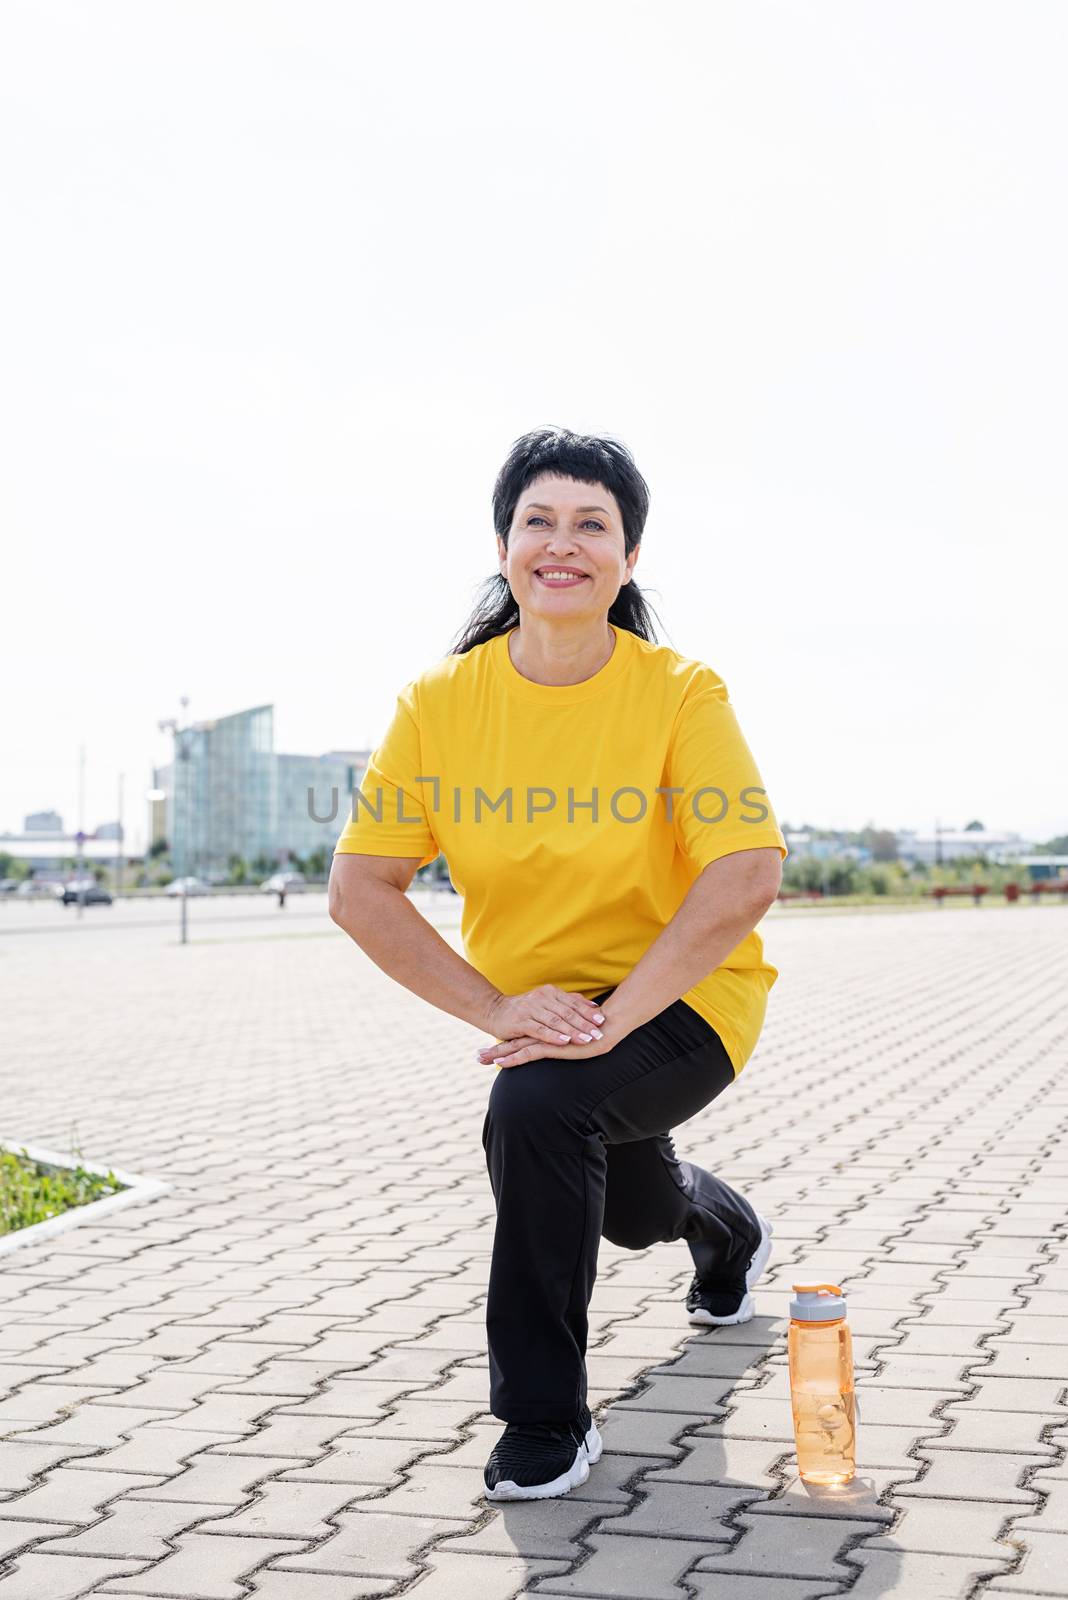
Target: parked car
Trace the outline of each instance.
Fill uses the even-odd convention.
[[[165,886],[164,893],[169,896],[190,896],[206,894],[210,892],[209,885],[201,879],[195,876],[185,876],[174,879]]]
[[[40,897],[55,898],[62,888],[50,882],[29,878],[20,883],[15,891],[16,895],[21,898]]]
[[[61,887],[58,897],[64,906],[81,902],[85,904],[105,904],[109,905],[113,903],[111,894],[94,880],[89,881],[71,882]]]
[[[266,879],[260,886],[262,892],[272,893],[276,894],[283,890],[287,893],[300,892],[306,888],[306,880],[304,874],[296,871],[286,871],[277,873]]]
[[[18,880],[11,878],[4,878],[0,880],[0,894],[6,895],[16,891],[18,884]]]

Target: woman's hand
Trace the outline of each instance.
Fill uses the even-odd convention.
[[[599,1024],[605,1021],[604,1013],[597,1004],[583,996],[550,984],[516,995],[502,995],[488,1018],[489,1027],[497,1036],[500,1042],[477,1053],[479,1060],[504,1059],[506,1050],[512,1053],[533,1047],[522,1059],[527,1060],[571,1046],[581,1050],[604,1041]],[[590,1054],[601,1053],[595,1049]]]
[[[581,1062],[604,1054],[615,1046],[618,1040],[602,1037],[588,1044],[562,1045],[550,1045],[528,1036],[521,1037],[486,1047],[477,1053],[477,1059],[484,1065],[492,1064],[504,1068],[521,1065],[529,1061],[547,1058]]]

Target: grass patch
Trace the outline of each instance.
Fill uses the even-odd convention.
[[[68,1168],[57,1168],[34,1159],[23,1146],[21,1153],[0,1149],[0,1237],[50,1219],[71,1209],[114,1194],[126,1188],[110,1169],[104,1174],[88,1171],[80,1162],[81,1151],[76,1154],[77,1163]]]

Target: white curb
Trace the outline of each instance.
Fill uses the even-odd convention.
[[[106,1177],[110,1171],[124,1187],[120,1192],[70,1208],[51,1218],[0,1236],[0,1257],[25,1245],[36,1243],[85,1222],[94,1221],[117,1209],[154,1198],[172,1188],[172,1183],[127,1172],[117,1168],[58,1154],[38,1147],[0,1138],[0,1150],[27,1157],[53,1171],[72,1171],[78,1164],[87,1172]]]

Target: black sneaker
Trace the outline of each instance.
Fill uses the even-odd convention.
[[[589,1466],[601,1457],[602,1441],[588,1407],[584,1406],[578,1416],[569,1422],[547,1423],[509,1423],[492,1451],[484,1470],[487,1499],[512,1500],[553,1497],[564,1494],[585,1482],[589,1475]]]
[[[735,1284],[720,1282],[714,1284],[704,1281],[695,1272],[686,1297],[686,1307],[691,1323],[702,1325],[726,1325],[742,1323],[751,1319],[755,1311],[755,1303],[750,1291],[763,1272],[771,1253],[772,1225],[757,1212],[761,1233],[759,1242],[751,1258],[743,1281]]]

